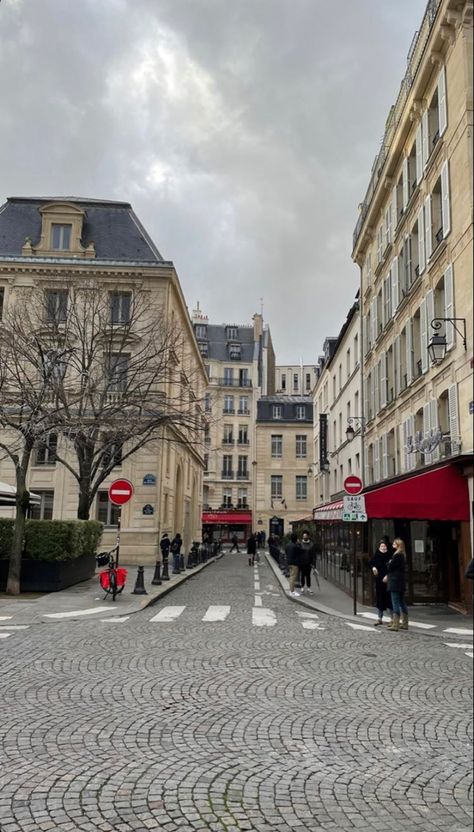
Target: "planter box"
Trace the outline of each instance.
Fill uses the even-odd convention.
[[[23,559],[21,569],[21,592],[51,592],[61,590],[94,577],[96,565],[95,555],[84,555],[73,560],[53,562]],[[8,560],[0,558],[0,591],[5,591],[8,572]]]

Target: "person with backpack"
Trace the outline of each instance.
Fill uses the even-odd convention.
[[[183,542],[180,533],[176,533],[176,534],[172,541],[170,546],[170,550],[173,556],[173,567],[172,574],[180,574],[180,555],[181,549]]]

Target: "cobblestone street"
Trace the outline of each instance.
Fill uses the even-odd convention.
[[[352,629],[342,620],[306,612],[283,596],[267,563],[250,568],[245,554],[228,555],[144,611],[119,618],[55,621],[14,629],[0,641],[2,718],[1,723],[0,832],[170,830],[257,830],[261,832],[358,829],[368,832],[402,829],[406,832],[471,832],[471,695],[472,659],[464,640],[428,637],[416,631],[389,633],[383,628]]]

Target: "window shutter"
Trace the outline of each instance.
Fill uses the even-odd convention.
[[[449,177],[448,162],[446,159],[441,168],[441,198],[443,238],[447,236],[451,229],[450,220],[450,205],[449,182]]]
[[[458,403],[458,397],[457,384],[452,384],[448,389],[448,407],[449,429],[451,444],[453,448],[453,452],[459,452],[459,447],[454,448],[453,446],[459,444]]]
[[[374,344],[378,336],[378,309],[377,298],[374,298],[373,303],[372,326],[372,330],[373,334],[372,343]]]
[[[418,216],[418,248],[419,270],[419,274],[421,275],[425,268],[425,245],[424,222],[424,211],[422,206],[419,211]]]
[[[405,419],[402,424],[403,432],[403,451],[404,467],[404,471],[409,471],[409,455],[407,451],[408,442],[409,434],[409,420]]]
[[[382,446],[382,478],[384,479],[388,478],[388,434],[384,433],[381,440]]]
[[[381,408],[386,407],[387,403],[387,388],[388,384],[387,371],[387,356],[386,352],[383,352],[379,363],[380,365],[380,404]]]
[[[383,325],[384,325],[388,322],[387,307],[386,309],[387,299],[387,278],[383,278],[381,289],[382,297],[382,301],[381,305],[382,309]]]
[[[400,349],[400,336],[397,335],[394,342],[393,358],[394,364],[394,370],[393,374],[394,378],[394,394],[397,398],[401,390],[401,372]]]
[[[372,419],[375,415],[375,384],[374,380],[375,372],[375,367],[369,375],[370,381],[370,399],[369,406],[370,416]]]
[[[407,385],[411,384],[413,380],[413,325],[411,317],[407,322],[406,327],[406,349]]]
[[[429,290],[426,296],[426,303],[427,325],[427,337],[430,332],[430,326],[435,316],[434,294],[434,290]]]
[[[403,288],[406,294],[409,290],[411,285],[412,279],[412,272],[411,249],[411,237],[408,235],[406,235],[404,241],[403,253],[404,267],[404,284]]]
[[[402,163],[402,189],[403,209],[405,210],[409,200],[409,181],[408,164],[408,160],[405,156]]]
[[[454,318],[454,295],[453,272],[453,268],[450,263],[445,271],[444,278],[445,306],[445,318]],[[455,337],[455,331],[453,326],[450,322],[446,321],[446,332],[447,350],[451,349],[454,345]]]
[[[436,432],[439,427],[438,400],[434,398],[430,400],[430,417],[431,431]],[[438,444],[431,454],[431,461],[434,462],[440,459],[440,448]]]
[[[391,269],[391,314],[393,315],[398,307],[400,298],[399,297],[399,269],[398,258],[394,258]]]
[[[393,240],[394,233],[397,226],[398,217],[397,216],[397,186],[395,185],[392,192],[391,211],[391,239]]]
[[[428,356],[427,345],[428,339],[427,316],[427,309],[426,298],[421,300],[420,309],[420,351],[422,372],[425,373],[428,368]]]
[[[368,353],[368,316],[363,316],[362,335],[363,352],[364,356]]]
[[[408,420],[409,424],[409,436],[414,438],[415,430],[415,416],[410,416]],[[416,453],[412,453],[409,457],[410,461],[409,467],[411,470],[416,468],[416,464],[417,462],[416,457]]]
[[[379,482],[380,476],[380,444],[378,439],[376,439],[373,446],[374,460],[374,480]]]
[[[422,144],[422,129],[421,124],[417,128],[415,141],[416,151],[416,181],[418,185],[423,176]]]
[[[383,225],[381,225],[378,230],[377,237],[377,263],[380,263],[382,259],[383,247]]]
[[[367,376],[364,380],[364,391],[363,389],[364,397],[364,407],[363,414],[367,420],[369,417],[369,394],[370,376]]]
[[[429,438],[431,430],[431,415],[430,402],[423,404],[423,438],[425,439]],[[431,461],[431,454],[425,453],[423,457],[425,464],[429,464]]]
[[[444,65],[441,69],[437,84],[438,92],[439,125],[439,135],[442,136],[446,129],[447,125],[447,110],[446,87],[446,73]]]
[[[374,398],[374,415],[377,414],[380,408],[380,361],[373,367],[373,376]]]
[[[422,130],[422,160],[423,168],[425,168],[427,162],[429,157],[429,137],[428,114],[428,110],[425,110],[422,116],[421,128]]]
[[[375,317],[374,307],[375,299],[372,299],[370,303],[370,332],[369,336],[370,344],[373,345],[375,341],[375,328],[374,315]]]
[[[424,205],[425,209],[425,215],[424,219],[425,227],[425,248],[426,260],[429,261],[432,253],[432,222],[431,199],[431,195],[426,197]]]

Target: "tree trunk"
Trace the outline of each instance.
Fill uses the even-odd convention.
[[[6,589],[7,594],[16,595],[20,595],[21,564],[24,542],[26,518],[29,505],[29,493],[26,487],[26,473],[28,468],[31,452],[31,448],[27,446],[24,449],[21,462],[16,465],[16,485],[17,489],[16,500],[16,509],[14,533],[9,563],[8,579]]]
[[[87,487],[88,484],[85,484],[85,489],[81,480],[80,486],[78,507],[77,518],[83,520],[88,520],[90,515],[89,491]]]

